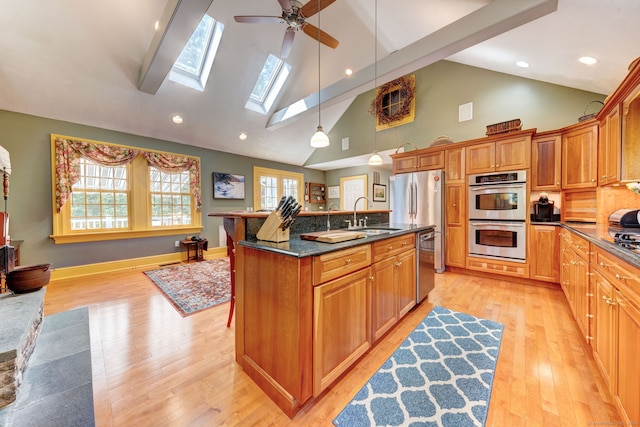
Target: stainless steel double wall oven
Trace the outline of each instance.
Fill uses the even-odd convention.
[[[475,256],[519,262],[526,262],[526,217],[529,211],[526,190],[526,170],[483,174],[469,175],[469,217],[470,222],[469,231],[469,256]]]

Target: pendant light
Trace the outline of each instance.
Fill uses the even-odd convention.
[[[383,162],[381,156],[377,152],[376,146],[377,138],[377,130],[375,124],[377,121],[377,110],[378,104],[376,100],[374,103],[374,149],[373,153],[369,159],[368,162],[369,165],[381,165]],[[378,95],[377,94],[377,0],[375,0],[374,21],[374,36],[375,40],[374,47],[375,45],[374,58],[374,96]]]
[[[320,73],[321,69],[320,64],[320,51],[321,45],[320,41],[321,37],[320,22],[320,13],[321,7],[320,0],[318,0],[318,32],[317,36],[318,42],[318,126],[316,131],[311,138],[310,143],[311,147],[316,148],[321,148],[326,147],[330,145],[330,141],[327,135],[325,134],[321,125],[321,101],[320,96],[321,96]]]

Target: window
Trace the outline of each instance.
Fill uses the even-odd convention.
[[[210,16],[205,14],[182,51],[171,70],[169,75],[169,79],[177,83],[202,91],[205,89],[217,50],[219,46],[222,35],[225,26]]]
[[[254,203],[255,209],[274,210],[282,196],[291,196],[297,200],[300,204],[303,204],[304,188],[304,174],[285,171],[258,167],[254,167],[253,171],[254,177]],[[256,192],[255,189],[260,189]]]
[[[146,150],[92,141],[82,141],[52,134],[53,183],[54,187],[53,233],[50,237],[57,243],[68,243],[195,233],[201,232],[200,158]]]
[[[291,66],[270,53],[255,84],[249,99],[245,107],[246,108],[263,114],[267,114],[281,90],[291,70]]]
[[[126,166],[108,167],[99,165],[87,159],[79,159],[80,179],[72,188],[70,204],[71,230],[107,230],[128,229],[129,223],[128,202],[129,196]]]
[[[168,173],[162,172],[154,167],[149,167],[151,197],[152,227],[163,226],[173,226],[190,225],[192,220],[190,188],[189,185],[189,173],[185,171],[177,173]]]

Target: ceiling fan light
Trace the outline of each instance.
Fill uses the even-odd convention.
[[[316,131],[311,138],[310,143],[311,147],[316,148],[321,148],[326,147],[330,145],[330,141],[328,137],[324,132],[322,126],[319,125]]]
[[[381,156],[376,152],[378,151],[374,151],[374,152],[369,159],[368,162],[369,165],[381,165],[383,162]]]

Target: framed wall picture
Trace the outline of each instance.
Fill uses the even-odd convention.
[[[213,172],[212,176],[213,180],[213,195],[214,199],[245,199],[245,179],[244,175],[231,174],[227,173],[219,173]]]
[[[328,198],[339,198],[340,196],[340,187],[338,186],[329,186],[328,189]]]
[[[386,202],[386,193],[387,189],[386,185],[380,184],[373,184],[373,201],[376,202]]]

